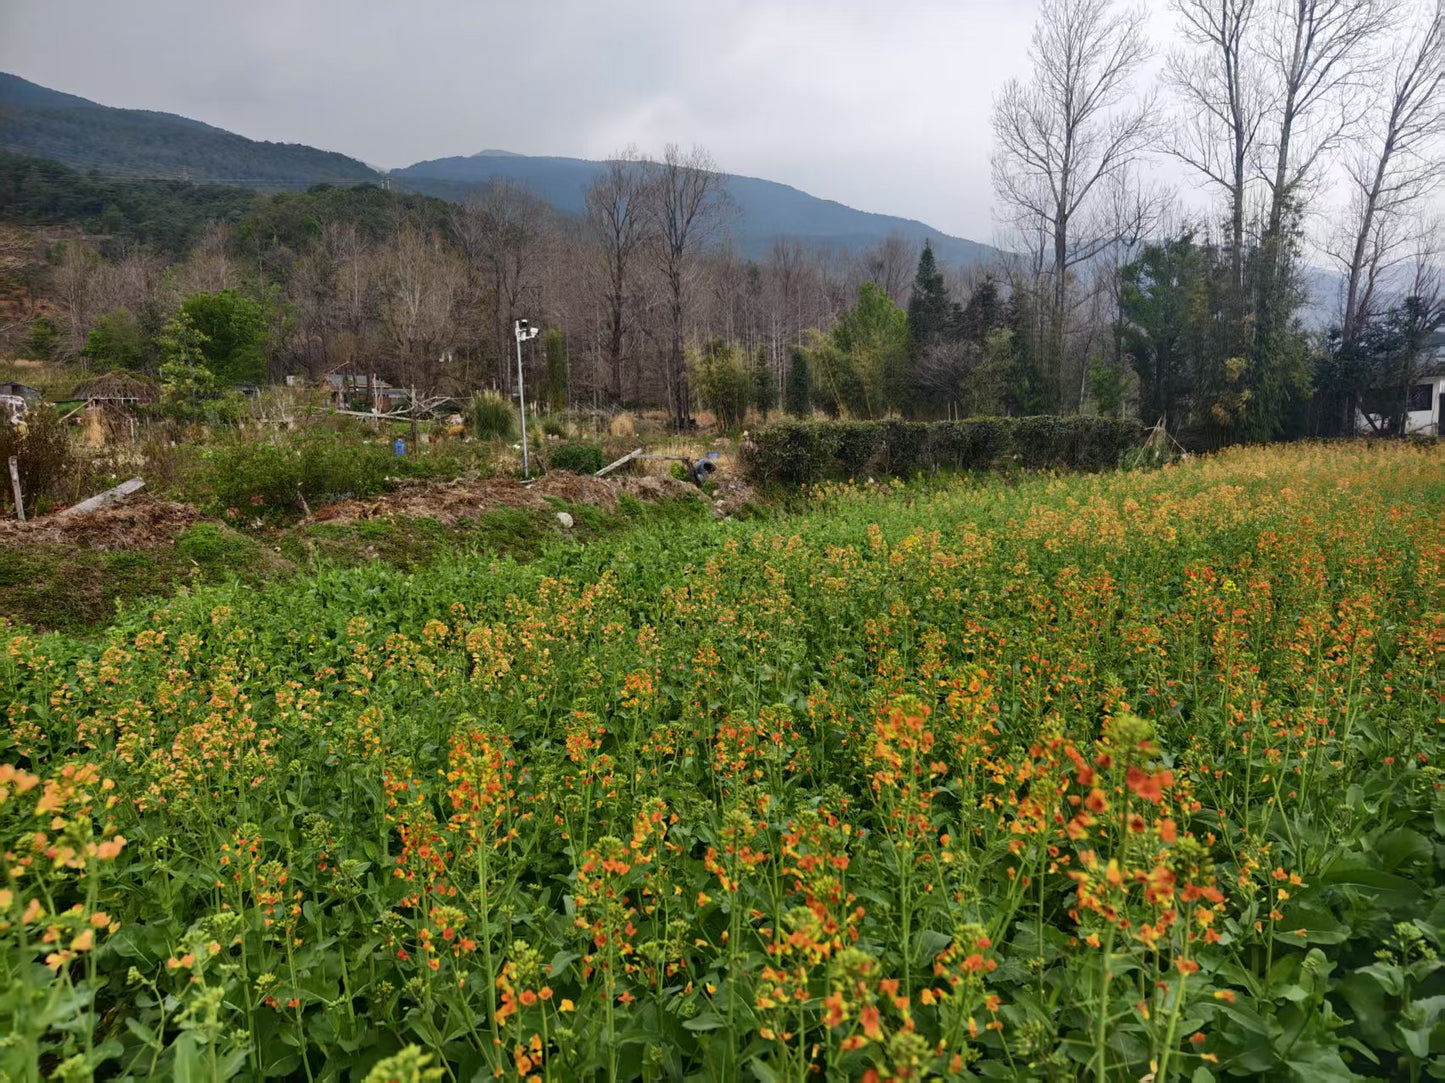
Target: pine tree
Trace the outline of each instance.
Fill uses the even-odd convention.
[[[777,389],[772,367],[769,363],[765,347],[760,346],[756,354],[753,375],[752,401],[761,418],[765,420],[768,414],[777,404]]]
[[[950,337],[953,310],[942,274],[938,268],[930,243],[926,241],[920,257],[908,306],[908,314],[911,343],[911,356],[916,358],[923,349],[940,344]]]
[[[996,280],[989,273],[975,287],[966,305],[959,310],[953,331],[955,338],[983,347],[991,331],[1006,326],[1006,316]]]
[[[791,354],[785,391],[785,409],[789,415],[799,418],[806,418],[812,414],[811,395],[811,379],[806,351],[796,347]]]

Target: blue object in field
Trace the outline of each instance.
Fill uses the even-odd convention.
[[[706,457],[709,459],[715,460],[720,457],[720,453],[714,450],[712,451],[708,451]]]
[[[399,438],[395,440],[393,445],[394,457],[401,458],[405,456],[406,446],[404,439]]]

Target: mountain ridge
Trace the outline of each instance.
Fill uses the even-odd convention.
[[[317,183],[379,183],[382,175],[349,156],[300,144],[253,140],[207,123],[173,113],[113,107],[44,87],[12,74],[0,73],[0,149],[50,159],[72,167],[99,169],[113,174],[234,184],[262,189],[304,187]]]
[[[839,248],[854,252],[896,234],[917,245],[930,240],[937,258],[948,265],[967,266],[994,258],[999,250],[980,242],[954,236],[918,220],[864,210],[812,194],[787,183],[723,172],[725,186],[740,210],[742,222],[734,237],[740,250],[751,258],[761,258],[778,237],[798,241],[806,246]],[[519,183],[552,205],[576,215],[585,209],[585,191],[592,178],[606,165],[606,161],[551,155],[533,156],[487,150],[471,156],[453,156],[427,160],[389,171],[389,177],[414,191],[454,199],[468,187],[479,187],[499,178]]]
[[[414,192],[456,201],[498,178],[512,179],[560,210],[576,215],[584,210],[585,189],[605,163],[567,156],[530,156],[490,147],[470,155],[432,159],[391,170],[378,170],[357,159],[304,144],[258,141],[179,114],[110,106],[40,85],[13,74],[0,73],[0,150],[125,177],[176,179],[265,190],[306,188],[316,184],[395,184]],[[778,239],[793,240],[808,248],[857,254],[895,234],[916,247],[930,240],[939,261],[965,267],[995,257],[996,248],[952,235],[914,219],[860,210],[777,181],[724,173],[725,185],[740,213],[730,238],[746,258],[763,258]]]

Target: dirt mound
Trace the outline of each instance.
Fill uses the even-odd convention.
[[[97,549],[133,549],[173,543],[175,537],[200,519],[200,513],[191,505],[155,500],[134,500],[124,504],[88,513],[48,516],[26,523],[6,520],[0,523],[0,545],[18,546],[39,544],[68,545]]]
[[[614,511],[622,493],[647,502],[697,495],[696,487],[669,477],[632,477],[600,479],[563,472],[548,473],[530,484],[510,479],[464,479],[450,482],[418,481],[404,482],[393,491],[371,499],[346,500],[319,508],[306,523],[344,523],[377,518],[431,518],[448,525],[476,518],[491,508],[508,507],[550,509],[556,499],[573,505],[592,505]]]

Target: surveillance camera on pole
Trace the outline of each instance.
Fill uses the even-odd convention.
[[[529,467],[524,386],[521,343],[538,335],[540,328],[533,326],[527,319],[517,319],[514,325],[514,336],[516,341],[518,376],[518,395],[521,414],[521,426],[524,478],[530,478]]]

